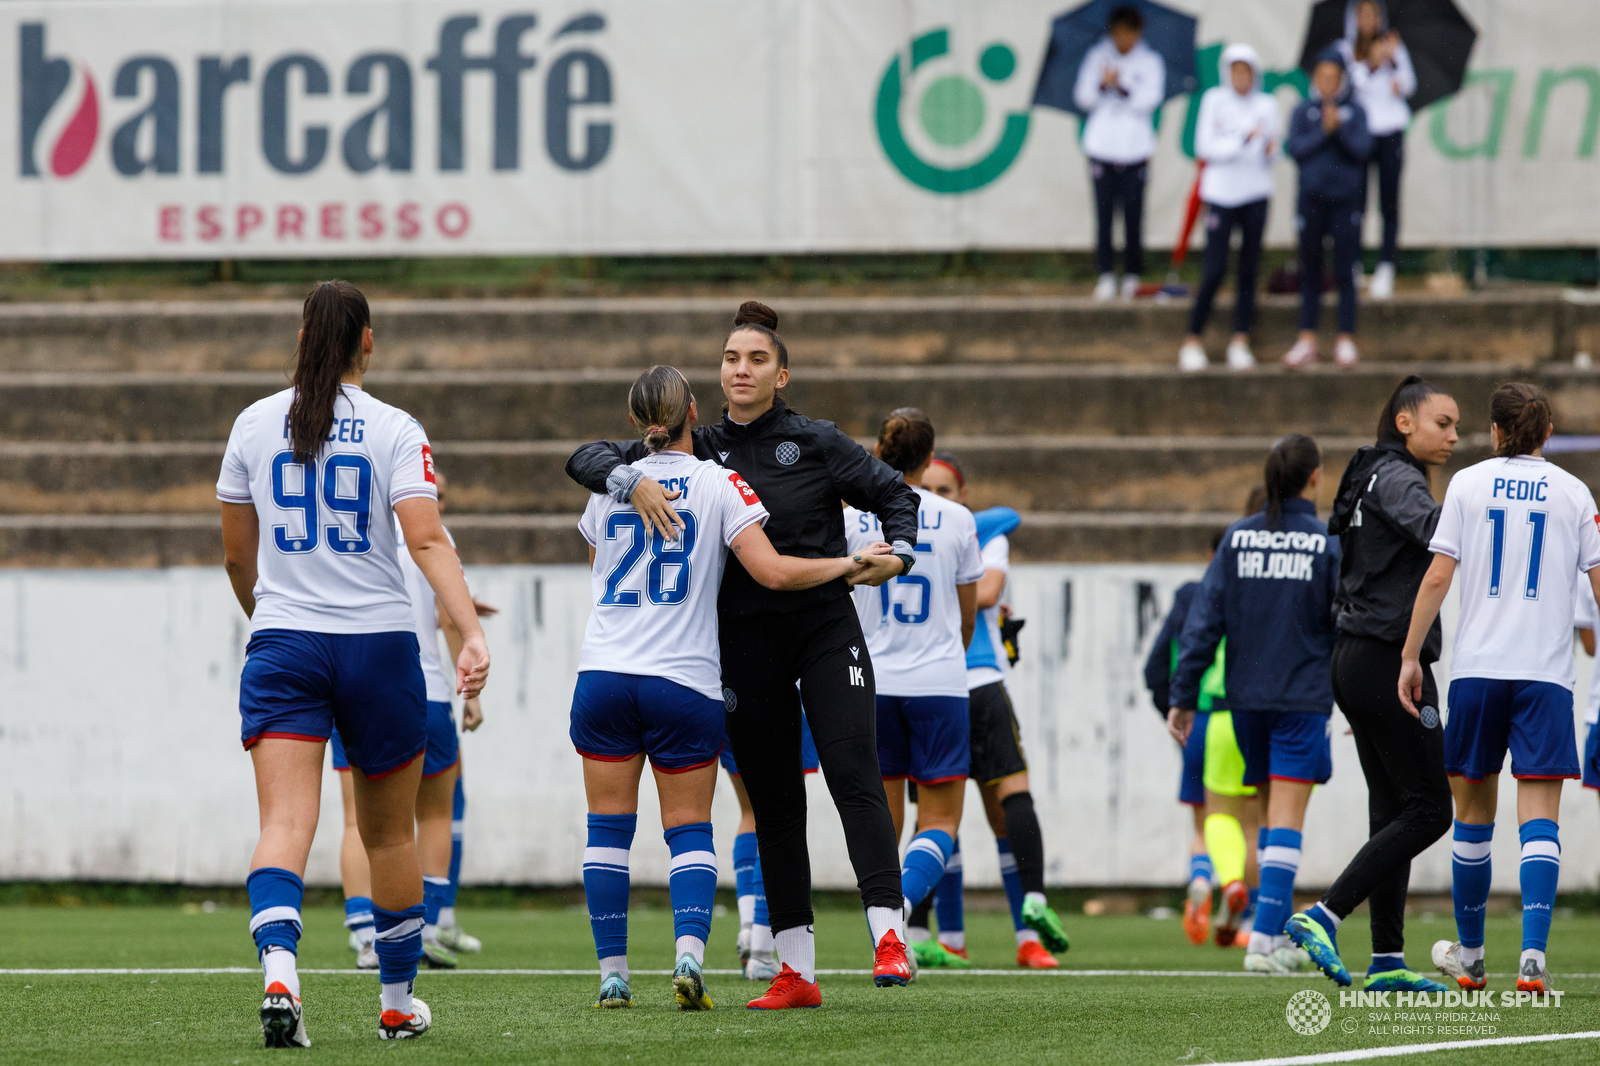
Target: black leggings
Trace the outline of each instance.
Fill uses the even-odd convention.
[[[1211,312],[1214,298],[1225,277],[1230,255],[1231,235],[1236,227],[1241,231],[1241,244],[1238,262],[1236,296],[1233,314],[1233,333],[1246,334],[1252,330],[1255,316],[1256,292],[1261,246],[1268,213],[1269,199],[1261,199],[1233,207],[1207,206],[1207,239],[1202,283],[1191,310],[1189,332],[1195,335],[1202,334]]]
[[[837,808],[864,905],[899,908],[903,902],[897,844],[878,764],[874,674],[852,599],[845,597],[793,614],[721,618],[720,641],[728,736],[754,813],[772,931],[812,924],[810,867],[806,835],[806,792],[801,760],[800,725],[802,700],[824,776]]]
[[[1397,690],[1402,647],[1375,640],[1340,635],[1332,656],[1332,681],[1336,701],[1351,726],[1369,793],[1369,839],[1322,898],[1323,905],[1343,919],[1364,899],[1369,900],[1373,953],[1401,953],[1404,945],[1404,912],[1412,859],[1442,837],[1452,824],[1452,798],[1443,762],[1443,728],[1438,714],[1439,698],[1430,668],[1424,667],[1422,721],[1412,717],[1399,702]]]
[[[1396,263],[1401,175],[1403,167],[1405,131],[1374,137],[1374,152],[1367,165],[1363,165],[1363,186],[1361,200],[1364,209],[1368,201],[1368,184],[1371,169],[1375,166],[1378,172],[1379,208],[1382,219],[1382,233],[1379,257],[1380,262]]]

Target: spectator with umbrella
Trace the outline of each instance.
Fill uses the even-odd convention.
[[[1126,300],[1136,294],[1143,266],[1142,217],[1148,162],[1156,147],[1152,116],[1164,98],[1166,70],[1162,58],[1141,40],[1145,20],[1138,6],[1118,6],[1110,15],[1108,33],[1082,59],[1074,90],[1074,100],[1089,116],[1082,135],[1082,146],[1090,161],[1097,213],[1097,269],[1099,274],[1094,298],[1105,301],[1118,294],[1112,236],[1113,214],[1120,208],[1124,231],[1123,275],[1120,293]]]
[[[1399,221],[1399,191],[1404,152],[1404,136],[1412,114],[1406,100],[1416,91],[1417,79],[1408,50],[1398,34],[1387,26],[1387,13],[1381,0],[1359,0],[1351,6],[1348,33],[1339,45],[1350,73],[1356,97],[1365,109],[1374,144],[1372,160],[1378,171],[1379,208],[1382,216],[1382,242],[1378,261],[1367,294],[1375,300],[1389,300],[1393,292]],[[1368,203],[1364,182],[1362,205]],[[1370,177],[1370,166],[1363,170],[1364,178]]]
[[[1301,301],[1298,338],[1284,358],[1285,365],[1298,370],[1318,361],[1316,334],[1321,306],[1325,238],[1332,237],[1335,279],[1338,291],[1338,330],[1334,361],[1341,367],[1352,367],[1360,360],[1354,340],[1357,304],[1354,271],[1359,244],[1366,167],[1372,151],[1372,137],[1368,130],[1364,109],[1355,98],[1338,47],[1330,47],[1318,57],[1311,76],[1311,96],[1293,111],[1285,148],[1300,166],[1297,208]]]
[[[1199,371],[1210,365],[1200,339],[1217,292],[1226,273],[1233,230],[1241,232],[1232,336],[1225,355],[1229,369],[1244,370],[1257,365],[1249,344],[1255,311],[1255,292],[1262,241],[1273,184],[1271,168],[1281,136],[1278,104],[1260,88],[1260,59],[1249,44],[1235,43],[1224,50],[1219,61],[1223,83],[1208,90],[1201,99],[1195,135],[1196,156],[1203,164],[1198,192],[1207,209],[1207,239],[1203,280],[1190,314],[1189,333],[1179,351],[1180,370]]]

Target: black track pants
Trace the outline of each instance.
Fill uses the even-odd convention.
[[[1379,953],[1401,952],[1404,944],[1404,914],[1411,860],[1439,839],[1452,825],[1452,798],[1443,763],[1443,729],[1437,711],[1440,702],[1430,669],[1425,668],[1422,708],[1432,707],[1431,727],[1411,716],[1399,702],[1397,690],[1401,658],[1401,646],[1368,639],[1340,636],[1331,660],[1334,697],[1352,728],[1369,794],[1369,839],[1322,898],[1322,903],[1342,919],[1364,899],[1369,900],[1373,951]]]
[[[822,770],[840,816],[852,863],[865,906],[901,907],[902,901],[898,847],[878,765],[874,674],[852,600],[848,596],[799,613],[723,618],[719,631],[729,739],[754,813],[772,931],[812,924],[809,853],[806,838],[806,793],[801,763],[800,720],[802,699]]]

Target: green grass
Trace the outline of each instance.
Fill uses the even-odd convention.
[[[766,1014],[740,1009],[758,989],[730,975],[707,978],[717,1009],[704,1015],[676,1011],[666,976],[634,975],[635,1010],[599,1012],[590,1007],[599,976],[420,975],[416,991],[434,1008],[435,1029],[414,1044],[391,1045],[376,1040],[376,978],[352,973],[303,976],[313,1058],[327,1063],[372,1062],[391,1054],[433,1063],[778,1063],[1114,1063],[1118,1066],[1215,1062],[1415,1043],[1448,1038],[1369,1033],[1368,1011],[1340,1007],[1332,984],[1319,978],[1070,976],[929,974],[909,989],[875,989],[865,976],[823,976],[823,1010]],[[256,1023],[261,978],[250,974],[0,975],[0,1061],[22,1063],[242,1063],[263,1057]],[[0,968],[217,967],[254,965],[244,909],[226,907],[209,914],[192,907],[0,907]],[[1176,921],[1075,915],[1067,923],[1075,945],[1062,961],[1070,969],[1236,970],[1241,953],[1188,945]],[[585,913],[571,909],[463,911],[463,924],[486,942],[483,954],[466,960],[474,968],[589,969],[595,962]],[[1499,1009],[1496,1036],[1530,1035],[1600,1028],[1600,978],[1567,978],[1560,1009]],[[1596,1043],[1574,1041],[1449,1053],[1438,1066],[1515,1063],[1594,1063]],[[1550,957],[1557,974],[1600,973],[1600,918],[1557,918]],[[819,966],[856,969],[868,964],[865,924],[857,912],[818,913]],[[308,908],[300,961],[303,969],[351,967],[338,908]],[[671,966],[671,914],[661,907],[638,907],[631,922],[632,964],[640,970]],[[969,943],[978,968],[1011,968],[1014,949],[1006,915],[969,914]],[[1299,1036],[1283,1020],[1287,999],[1303,987],[1325,992],[1334,1004],[1334,1024],[1316,1037]],[[1517,955],[1517,919],[1489,919],[1490,970],[1509,971]],[[1452,934],[1447,915],[1430,923],[1413,920],[1410,959],[1421,967],[1431,940]],[[716,921],[707,967],[732,968],[734,922],[728,916]],[[1365,922],[1357,915],[1345,925],[1340,941],[1347,961],[1359,967],[1368,948]],[[1357,1019],[1358,1033],[1342,1032],[1345,1018]],[[1494,991],[1513,987],[1504,977],[1490,980]]]

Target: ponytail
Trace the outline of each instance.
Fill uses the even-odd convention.
[[[1547,395],[1539,388],[1530,384],[1513,382],[1501,386],[1492,396],[1490,407],[1491,422],[1500,430],[1500,444],[1495,454],[1501,458],[1530,454],[1541,449],[1548,438],[1553,422],[1552,408]]]
[[[629,410],[634,422],[645,431],[643,441],[652,453],[659,453],[683,435],[694,399],[688,382],[681,372],[672,366],[658,365],[650,368],[637,378],[629,392]]]
[[[1299,496],[1306,486],[1315,470],[1323,464],[1319,447],[1311,437],[1301,434],[1288,434],[1274,443],[1265,464],[1264,479],[1266,494],[1266,524],[1269,529],[1276,529],[1280,526],[1284,501]]]
[[[878,437],[877,454],[890,467],[902,473],[918,470],[928,463],[934,452],[935,434],[931,421],[925,413],[915,407],[904,407],[892,411],[881,425]]]
[[[1380,415],[1377,428],[1377,442],[1406,446],[1406,437],[1398,428],[1396,420],[1399,413],[1410,413],[1414,415],[1428,398],[1434,395],[1447,395],[1443,389],[1414,374],[1405,377],[1394,390]]]
[[[364,332],[370,325],[369,305],[362,293],[347,281],[333,280],[318,283],[304,301],[301,332],[292,382],[295,391],[288,417],[288,433],[295,463],[306,463],[313,459],[323,445],[334,422],[336,398],[340,395],[341,378],[357,364]]]

